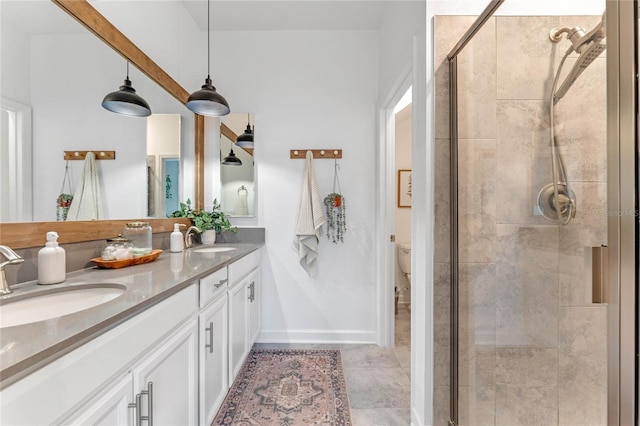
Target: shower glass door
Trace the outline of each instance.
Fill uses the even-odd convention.
[[[458,302],[452,308],[457,322],[450,345],[436,333],[436,359],[453,359],[449,388],[440,380],[436,363],[436,402],[449,389],[452,409],[446,421],[436,410],[436,424],[445,424],[450,419],[458,425],[607,425],[607,305],[593,291],[592,267],[595,259],[593,247],[607,246],[607,153],[606,42],[601,15],[568,16],[501,16],[489,18],[458,56],[455,77],[446,70],[446,49],[454,45],[474,22],[473,16],[437,16],[435,24],[436,61],[443,61],[436,75],[436,85],[441,88],[437,110],[442,111],[447,105],[442,93],[453,77],[458,83],[448,89],[456,92],[455,143],[446,137],[444,127],[437,140],[436,155],[445,158],[451,142],[457,145],[449,155],[457,162],[450,178],[457,188],[452,208],[457,210],[457,238],[450,259],[452,276],[457,275],[457,288],[448,294]],[[569,33],[585,36],[601,27],[603,32],[591,39],[584,38],[582,47],[568,38]],[[436,324],[451,312],[436,306]],[[555,27],[559,41],[553,42],[549,35]],[[442,170],[435,180],[448,178]],[[435,218],[445,224],[445,216]]]

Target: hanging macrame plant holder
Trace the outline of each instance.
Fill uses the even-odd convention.
[[[324,203],[326,210],[327,238],[335,244],[339,242],[344,242],[344,235],[346,231],[346,211],[345,198],[341,193],[341,189],[338,174],[339,166],[336,161],[334,172],[333,192],[324,198]]]
[[[66,221],[69,208],[73,199],[72,190],[72,186],[71,179],[69,171],[69,165],[68,160],[65,167],[65,172],[60,192],[60,194],[57,199],[56,216],[56,221]]]

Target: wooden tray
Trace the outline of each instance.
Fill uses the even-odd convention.
[[[91,261],[101,268],[117,269],[130,266],[142,264],[151,262],[157,259],[163,251],[159,249],[154,249],[150,254],[133,258],[121,260],[104,260],[100,257],[96,258],[92,258]]]

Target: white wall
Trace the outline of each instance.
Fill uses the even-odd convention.
[[[264,341],[374,341],[376,329],[374,259],[370,254],[374,239],[374,204],[376,193],[374,182],[375,107],[378,81],[378,45],[376,32],[332,31],[271,31],[267,32],[216,32],[216,57],[225,59],[217,64],[217,87],[228,98],[233,110],[254,112],[260,137],[256,139],[256,156],[259,205],[257,222],[266,227],[266,247],[263,265],[263,329],[260,339]],[[311,279],[299,264],[292,245],[301,189],[304,161],[289,159],[289,148],[343,148],[340,177],[347,205],[347,233],[344,244],[334,245],[323,238],[320,243],[318,276]],[[314,165],[321,198],[332,191],[334,162],[330,160],[315,160]],[[256,66],[240,67],[234,66],[248,57]]]
[[[30,55],[24,52],[30,52],[29,40],[23,32],[9,24],[3,24],[0,29],[1,33],[0,39],[2,52],[2,61],[0,61],[0,84],[3,96],[11,100],[25,104],[29,104],[31,94],[29,81],[30,69]]]

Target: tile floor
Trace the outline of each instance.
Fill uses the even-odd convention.
[[[405,305],[400,305],[396,319],[395,348],[382,348],[372,344],[349,344],[327,345],[305,344],[255,344],[255,348],[310,348],[341,349],[343,367],[350,403],[353,426],[410,426],[410,313]]]

